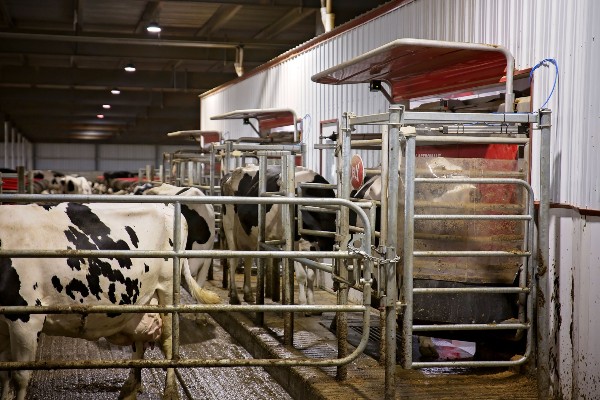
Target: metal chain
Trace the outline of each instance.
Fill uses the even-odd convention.
[[[364,258],[369,260],[378,265],[401,262],[402,258],[401,255],[391,259],[386,259],[378,257],[375,257],[358,248],[355,247],[348,243],[348,252],[351,254],[357,254]]]

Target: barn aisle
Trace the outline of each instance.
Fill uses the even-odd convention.
[[[232,367],[230,368],[184,368],[179,370],[194,399],[221,400],[227,399],[236,400],[292,399],[261,367],[250,368]],[[116,399],[129,371],[125,369],[107,370],[93,369],[95,370],[71,370],[35,371],[28,390],[28,400],[79,400],[84,398],[91,400]],[[181,337],[181,358],[251,358],[250,354],[238,344],[211,318],[203,314],[183,314],[180,319]],[[42,335],[38,356],[38,360],[53,359],[104,359],[130,359],[131,349],[113,345],[104,340],[90,342],[86,340]],[[138,395],[138,399],[143,400],[160,399],[164,384],[165,371],[156,369],[142,369],[144,392]],[[163,358],[160,350],[156,347],[146,350],[146,358]],[[192,300],[187,292],[182,291],[182,301],[188,303]],[[180,387],[180,395],[183,400],[187,398]]]

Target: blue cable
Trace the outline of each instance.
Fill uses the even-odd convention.
[[[536,69],[543,65],[546,66],[546,63],[552,63],[555,67],[556,70],[555,77],[552,89],[548,97],[541,107],[539,108],[541,109],[545,107],[549,101],[556,87],[556,86],[558,79],[559,73],[559,69],[558,64],[556,60],[552,58],[546,58],[534,66],[530,72],[529,77],[529,81],[530,85],[533,78],[533,74]]]

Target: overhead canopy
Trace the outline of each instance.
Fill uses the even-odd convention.
[[[377,79],[389,84],[392,100],[396,102],[493,84],[506,80],[506,92],[512,96],[512,85],[514,69],[513,57],[507,49],[501,46],[480,44],[413,39],[399,39],[312,76],[312,80],[318,83],[339,85],[346,84],[367,83]]]
[[[181,130],[167,133],[167,136],[172,137],[187,137],[195,140],[199,142],[201,146],[204,146],[206,143],[219,142],[221,138],[221,135],[219,131],[214,131],[192,130]]]
[[[221,120],[240,119],[244,120],[252,118],[258,122],[258,131],[260,136],[264,137],[268,136],[270,129],[288,126],[292,126],[296,133],[296,128],[295,123],[297,120],[295,112],[290,109],[281,109],[271,108],[269,109],[256,109],[238,110],[219,115],[213,116],[209,119],[214,120]]]

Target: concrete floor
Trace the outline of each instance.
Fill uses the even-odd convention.
[[[405,370],[398,366],[395,371],[396,399],[464,399],[465,395],[472,399],[538,399],[536,378],[505,368],[430,368],[418,370]],[[265,327],[256,326],[248,314],[236,313],[228,314],[220,313],[212,316],[228,331],[256,358],[292,357],[336,358],[337,341],[335,336],[328,328],[333,314],[325,313],[321,316],[296,316],[295,323],[294,349],[283,346],[283,319],[276,313],[265,313]],[[346,381],[335,380],[336,367],[312,367],[271,368],[267,371],[296,399],[348,400],[355,399],[384,400],[384,369],[373,357],[364,354],[348,365]],[[335,304],[335,294],[319,289],[315,294],[315,304]],[[221,275],[219,269],[215,268],[215,280],[206,283],[211,289],[217,291],[223,299],[227,299],[227,292],[221,288]],[[237,288],[242,288],[240,273],[235,277],[240,283]],[[378,348],[377,342],[370,345]],[[375,313],[373,320],[379,319]],[[416,348],[413,354],[419,355]]]

